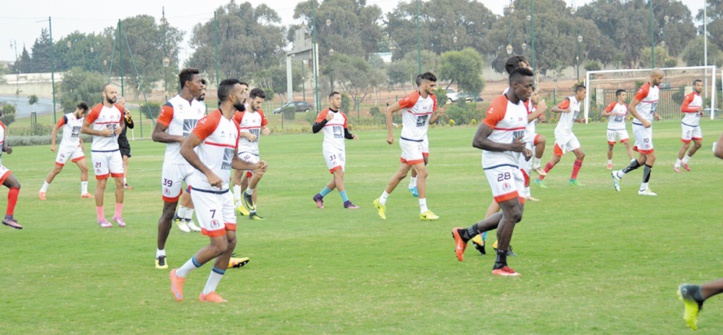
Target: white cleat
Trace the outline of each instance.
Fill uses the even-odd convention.
[[[639,190],[638,193],[639,195],[650,196],[657,196],[657,194],[653,192],[648,188],[647,188],[643,190]]]
[[[186,220],[180,219],[174,219],[173,221],[177,224],[178,228],[183,232],[188,233],[190,232],[190,230],[188,226],[185,221]]]
[[[613,180],[613,184],[614,188],[617,192],[620,192],[620,182],[621,178],[619,177],[618,176],[618,171],[614,171],[610,173]]]
[[[193,220],[187,220],[186,223],[189,229],[194,232],[200,232],[201,230],[201,228],[200,228],[195,224]]]

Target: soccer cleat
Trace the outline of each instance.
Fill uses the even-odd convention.
[[[173,221],[175,222],[178,227],[182,232],[189,233],[190,231],[190,230],[186,222],[182,219],[178,217],[175,217]]]
[[[254,212],[251,212],[249,215],[249,219],[252,220],[265,220],[265,219]]]
[[[613,184],[614,188],[617,192],[620,192],[620,182],[621,178],[617,176],[617,171],[614,171],[610,173],[613,180]]]
[[[534,184],[540,187],[541,188],[546,188],[548,187],[544,184],[543,180],[537,179],[535,179]]]
[[[132,190],[135,188],[127,184],[124,184],[124,189],[127,190]]]
[[[186,224],[189,229],[194,232],[200,232],[201,230],[201,228],[196,225],[191,219],[185,219]]]
[[[526,196],[525,199],[530,201],[534,201],[535,202],[540,201],[540,199],[534,198],[534,197],[530,195],[531,196]]]
[[[348,201],[344,202],[344,208],[349,209],[359,209],[360,207],[350,202],[352,201]]]
[[[612,163],[608,163],[607,165],[607,169],[610,170],[613,168],[613,164]]]
[[[485,242],[486,241],[482,240],[481,235],[476,235],[472,240],[473,245],[478,252],[483,255],[487,254],[486,253],[485,246]]]
[[[532,170],[539,175],[542,176],[546,176],[547,174],[548,173],[544,171],[544,169],[538,166]]]
[[[185,280],[185,278],[176,275],[176,269],[171,270],[171,271],[169,275],[171,283],[171,290],[174,296],[177,301],[182,301],[183,297],[183,287]]]
[[[103,228],[111,228],[112,226],[112,225],[108,220],[104,219],[103,219],[99,221],[98,220],[98,224]]]
[[[317,206],[319,209],[323,209],[324,208],[323,203],[323,196],[321,196],[318,192],[312,199],[316,202]]]
[[[678,173],[682,172],[681,171],[679,167],[678,166],[674,166],[673,170]]]
[[[122,217],[117,217],[115,216],[111,219],[116,222],[120,228],[126,227],[126,224]]]
[[[509,256],[517,256],[517,255],[514,251],[513,253],[512,245],[509,245],[508,248],[506,255]],[[495,241],[492,246],[496,253],[497,249],[498,245],[498,241]]]
[[[412,187],[409,187],[408,189],[414,197],[418,197],[418,190],[416,186]]]
[[[253,212],[256,210],[255,205],[253,201],[252,195],[250,195],[245,192],[244,192],[242,196],[242,202],[243,204],[249,212]]]
[[[240,268],[244,266],[249,263],[250,259],[247,257],[234,257],[232,256],[229,261],[229,263],[228,267],[231,268]]]
[[[247,216],[251,213],[243,206],[245,205],[241,204],[236,207],[236,209],[237,213],[242,216]]]
[[[81,194],[81,198],[91,198],[89,199],[96,198],[91,193],[87,193],[87,192],[83,194]]]
[[[504,267],[497,269],[493,269],[492,273],[493,275],[504,276],[512,276],[514,277],[521,276],[521,274],[515,271],[508,266],[506,264]]]
[[[17,220],[16,220],[12,217],[6,217],[2,220],[2,224],[17,229],[23,229],[23,227],[22,226],[18,224]]]
[[[638,193],[639,195],[650,196],[657,196],[657,194],[653,192],[648,188],[647,188],[643,190],[639,190]]]
[[[166,261],[166,256],[164,255],[159,255],[161,256],[157,256],[155,260],[155,268],[160,269],[167,269],[168,267],[168,265]]]
[[[373,201],[373,204],[378,211],[378,215],[384,220],[386,220],[386,216],[385,214],[386,210],[386,206],[380,203],[380,199],[378,198]]]
[[[684,163],[681,163],[681,165],[686,171],[690,172],[691,170],[688,164]]]
[[[459,227],[452,229],[452,235],[455,242],[455,253],[457,258],[460,262],[463,261],[464,257],[464,252],[466,248],[467,244],[467,242],[463,240],[459,232],[460,230],[464,230],[464,228]]]
[[[224,303],[229,301],[224,299],[214,291],[204,295],[202,292],[199,297],[199,301],[204,302]]]
[[[575,179],[570,179],[568,185],[571,186],[584,187],[586,186],[577,180]]]
[[[38,194],[40,200],[46,200],[46,192],[39,191]]]
[[[697,317],[700,310],[702,310],[703,305],[703,301],[698,301],[693,298],[690,294],[690,289],[697,285],[689,284],[681,284],[678,288],[677,294],[680,300],[684,300],[683,301],[685,305],[684,315],[684,319],[689,327],[693,330],[697,330]]]
[[[424,221],[428,221],[435,220],[439,219],[439,216],[435,214],[430,210],[428,210],[423,213],[420,213],[420,220]]]

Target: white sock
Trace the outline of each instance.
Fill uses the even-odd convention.
[[[673,166],[678,167],[680,167],[681,163],[681,160],[680,159],[676,159],[675,165]]]
[[[423,213],[429,210],[427,206],[426,199],[427,198],[419,198],[420,212],[421,213]]]
[[[541,168],[540,167],[540,163],[541,159],[533,156],[532,161],[532,165],[533,169]]]
[[[127,178],[124,177],[123,179],[124,185],[127,185]]]
[[[608,162],[608,164],[612,164],[612,159],[609,159]]]
[[[417,186],[417,177],[410,177],[410,182],[408,188],[413,188]]]
[[[524,191],[525,189],[525,194],[527,194],[527,197],[531,197],[530,186],[525,186]]]
[[[81,181],[81,194],[85,194],[88,193],[88,181]]]
[[[195,257],[196,256],[194,256],[186,262],[179,268],[176,271],[177,276],[184,278],[193,270],[194,270],[200,267],[201,265],[196,266],[195,261],[194,263]]]
[[[187,207],[185,207],[181,205],[181,207],[180,205],[176,214],[177,217],[181,218],[185,218],[186,215]]]
[[[194,210],[193,208],[186,208],[186,210],[184,218],[188,221],[192,220],[193,216]]]
[[[250,197],[253,193],[253,189],[249,187],[248,187],[245,192],[247,196],[248,194]]]
[[[204,295],[215,291],[217,286],[222,278],[223,278],[223,276],[225,272],[224,270],[217,269],[214,267],[211,271],[209,277],[205,286],[202,292]],[[224,273],[218,273],[215,271],[223,271]]]
[[[641,183],[640,190],[642,191],[648,189],[648,183]]]
[[[241,204],[241,189],[240,185],[234,185],[233,188],[234,199],[236,203],[237,204]]]
[[[157,249],[156,254],[156,258],[158,258],[160,256],[166,256],[165,249]]]
[[[682,161],[682,163],[687,164],[691,157],[687,154],[686,154]]]
[[[49,185],[45,180],[44,183],[40,190],[40,192],[47,192],[47,187],[48,189]]]
[[[384,205],[386,202],[389,195],[390,194],[385,191],[384,190],[381,196],[379,201],[381,205]]]

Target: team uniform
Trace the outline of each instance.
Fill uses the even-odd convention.
[[[122,160],[115,131],[120,125],[122,114],[122,108],[118,105],[113,105],[109,108],[102,104],[98,104],[92,108],[85,120],[98,132],[109,128],[113,133],[110,137],[93,135],[91,150],[91,155],[96,179],[107,179],[109,175],[115,178],[121,178],[124,174]]]
[[[80,133],[84,118],[77,118],[74,113],[67,113],[56,124],[57,127],[62,127],[63,133],[56,157],[55,164],[63,167],[69,158],[74,163],[85,158],[84,152],[80,146]]]
[[[167,127],[166,131],[169,135],[188,137],[191,132],[196,126],[199,120],[205,116],[205,106],[194,99],[190,102],[178,95],[167,101],[162,108],[159,116],[157,122]],[[195,169],[184,159],[180,153],[181,143],[175,142],[171,143],[167,143],[162,171],[162,197],[165,202],[177,202],[182,192],[182,183]]]
[[[348,122],[347,116],[343,112],[326,109],[319,113],[315,122],[320,123],[326,119],[329,113],[333,113],[333,118],[324,125],[323,129],[324,138],[322,146],[322,151],[328,168],[331,173],[340,169],[344,172],[346,163],[345,148],[345,144]]]
[[[203,141],[196,148],[200,161],[222,180],[222,184],[220,188],[210,185],[206,176],[200,171],[195,169],[189,178],[190,192],[202,229],[202,233],[211,237],[224,235],[227,230],[236,231],[236,217],[234,211],[233,197],[229,189],[229,182],[231,175],[231,166],[233,158],[236,153],[239,135],[239,125],[232,119],[225,119],[220,110],[216,110],[200,120],[192,132]]]
[[[605,112],[613,114],[609,116],[607,128],[607,140],[609,145],[614,145],[619,140],[620,143],[624,143],[629,142],[629,135],[626,128],[625,118],[628,112],[628,108],[627,104],[621,104],[617,102],[612,102],[606,107]]]
[[[419,92],[415,91],[399,101],[399,105],[403,109],[402,113],[403,126],[400,139],[400,146],[402,150],[401,162],[412,165],[424,162],[424,151],[429,152],[429,143],[427,139],[427,132],[430,118],[437,107],[437,100],[435,95],[429,94],[426,98],[422,98]]]
[[[654,152],[652,123],[653,117],[656,111],[659,98],[659,87],[655,86],[651,87],[650,83],[645,83],[638,91],[634,97],[636,99],[641,102],[636,107],[637,113],[644,119],[651,122],[651,126],[646,129],[638,119],[633,120],[633,134],[635,138],[635,144],[633,150],[640,152],[642,154],[650,154]]]
[[[7,178],[11,175],[11,171],[6,167],[2,164],[2,153],[3,153],[1,149],[3,148],[5,140],[6,140],[6,127],[1,121],[0,123],[0,184],[3,184]]]
[[[701,96],[695,91],[685,96],[681,109],[681,111],[684,115],[681,123],[682,131],[681,141],[685,143],[690,143],[691,140],[702,140],[702,131],[699,125],[700,121],[700,117],[702,113],[698,111],[698,107],[701,107],[703,102]]]
[[[580,143],[576,136],[572,131],[574,123],[580,112],[581,103],[573,96],[566,98],[556,106],[560,109],[570,109],[570,113],[560,113],[560,117],[554,132],[555,138],[554,155],[559,156],[563,156],[565,152],[574,150],[580,148]]]
[[[250,133],[256,136],[255,141],[250,141],[246,138],[241,136],[238,137],[238,156],[242,161],[253,164],[260,162],[259,153],[259,140],[261,133],[261,128],[267,125],[268,121],[262,110],[254,112],[247,110],[245,111],[237,111],[234,115],[233,120],[239,124],[239,133]]]

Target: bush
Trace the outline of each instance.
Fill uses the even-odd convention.
[[[584,67],[586,71],[597,71],[602,69],[602,68],[599,62],[590,60],[592,61],[587,61],[587,62]]]
[[[306,115],[304,117],[307,122],[311,125],[313,125],[315,122],[318,115],[318,114],[315,113],[311,111],[308,112],[304,114]]]
[[[282,117],[286,120],[295,120],[296,116],[296,111],[294,106],[290,105],[285,107],[281,109]]]
[[[370,110],[370,114],[371,116],[375,116],[376,114],[380,113],[380,109],[376,106],[373,106]]]
[[[480,114],[477,109],[477,103],[466,103],[461,100],[458,103],[450,105],[447,109],[446,113],[444,114],[448,122],[453,119],[455,125],[463,125],[470,124],[473,119],[480,119]]]
[[[0,102],[0,110],[2,110],[2,117],[0,117],[0,121],[7,126],[8,126],[15,121],[15,119],[16,109],[14,105],[8,103],[2,102]]]
[[[440,87],[435,90],[434,93],[437,98],[437,104],[438,108],[440,108],[444,106],[448,102],[447,93],[446,89]]]
[[[141,104],[140,106],[142,114],[146,117],[151,120],[156,120],[158,117],[160,113],[161,108],[161,104],[157,103],[150,102],[147,104]]]
[[[664,63],[664,66],[667,67],[676,67],[677,65],[677,60],[673,58],[669,58],[671,59],[667,59]]]

